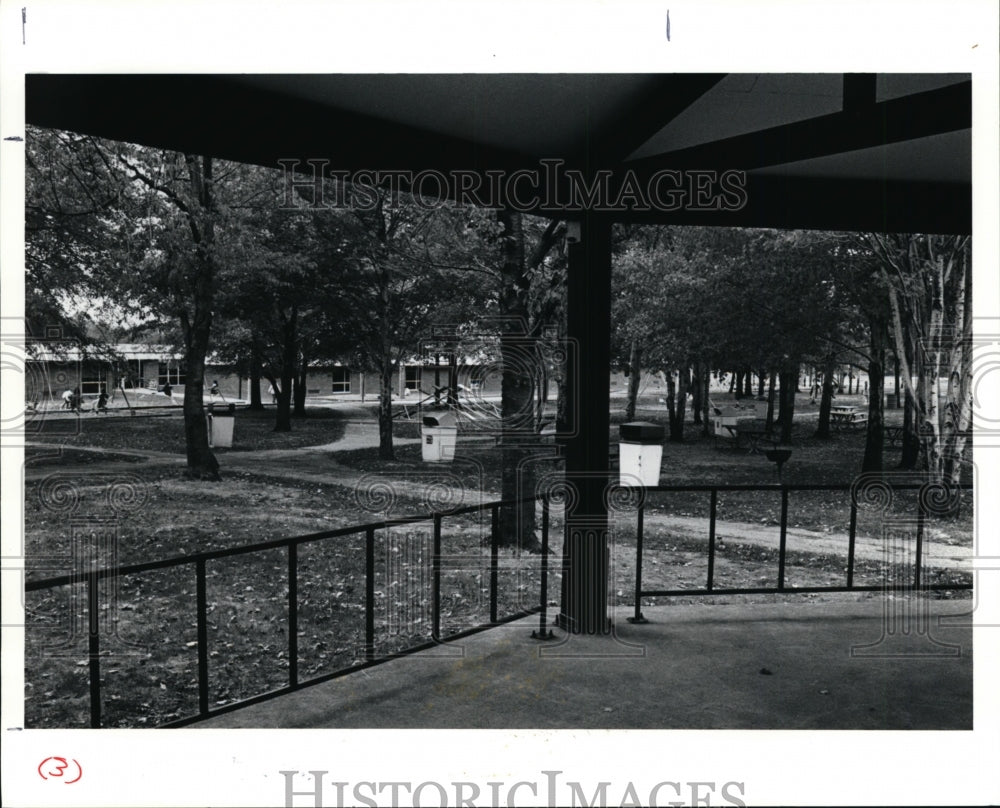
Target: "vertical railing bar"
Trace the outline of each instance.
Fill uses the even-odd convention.
[[[785,566],[787,531],[788,497],[789,492],[787,488],[782,486],[780,531],[779,552],[778,589],[785,590]]]
[[[490,574],[490,623],[496,623],[498,619],[498,558],[499,536],[499,507],[495,505],[491,507],[491,551]]]
[[[857,502],[852,500],[850,519],[848,556],[847,579],[847,588],[853,588],[855,562],[856,542],[857,516]]]
[[[710,498],[709,548],[708,553],[707,590],[712,592],[714,585],[714,574],[715,562],[716,540],[717,501],[718,493],[718,489],[712,488]]]
[[[432,637],[435,641],[439,640],[441,635],[440,626],[440,618],[441,614],[440,603],[441,559],[442,519],[441,514],[435,512],[434,517],[433,553],[432,558],[432,616],[433,620]]]
[[[636,579],[634,597],[635,604],[633,617],[629,618],[628,622],[637,624],[648,622],[641,613],[642,579],[642,569],[644,542],[644,509],[645,497],[641,496],[637,509],[636,538]]]
[[[204,716],[209,710],[209,694],[207,620],[207,600],[206,563],[204,559],[198,559],[196,566],[196,599],[197,623],[198,677],[199,713]]]
[[[375,527],[367,527],[366,532],[366,546],[365,551],[366,555],[365,568],[365,659],[369,661],[374,660],[374,563]]]
[[[295,688],[298,684],[298,591],[297,578],[298,556],[298,545],[295,541],[288,545],[288,614],[289,630],[288,647],[289,669],[289,685]]]
[[[548,574],[549,534],[549,500],[548,495],[542,495],[542,546],[539,623],[538,633],[533,632],[532,637],[539,639],[549,639],[553,636],[551,630],[547,630]]]
[[[88,623],[89,684],[90,690],[90,728],[100,728],[102,715],[100,671],[99,610],[98,576],[95,569],[89,573],[87,579]]]

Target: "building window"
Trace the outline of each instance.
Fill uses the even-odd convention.
[[[98,395],[106,385],[107,381],[105,372],[101,367],[85,364],[81,376],[81,394],[89,394]]]
[[[158,386],[160,387],[168,383],[174,386],[185,384],[185,371],[178,363],[172,362],[168,363],[160,362],[158,374]]]
[[[332,370],[332,393],[351,393],[350,371],[347,367],[334,367]]]
[[[409,390],[420,390],[420,384],[421,368],[418,366],[405,366],[405,388]]]

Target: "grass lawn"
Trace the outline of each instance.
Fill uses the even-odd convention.
[[[420,444],[397,445],[395,462],[379,461],[375,448],[336,452],[308,450],[338,439],[346,425],[334,410],[314,410],[289,433],[273,433],[273,413],[237,413],[235,453],[252,449],[303,448],[302,453],[227,468],[224,449],[219,452],[224,480],[208,484],[183,479],[176,470],[138,461],[128,450],[184,451],[179,417],[80,418],[78,434],[58,435],[58,420],[29,453],[29,467],[45,470],[25,485],[25,538],[30,580],[64,573],[76,553],[99,565],[137,563],[375,521],[386,515],[368,510],[350,486],[323,481],[322,475],[381,474],[397,479],[392,517],[426,511],[426,505],[410,482],[452,475],[470,490],[499,491],[501,452],[488,441],[459,442],[455,464],[423,464]],[[101,660],[106,726],[152,726],[197,712],[197,658],[194,567],[189,566],[122,577],[102,606],[107,657]],[[283,549],[207,563],[210,706],[222,705],[287,683],[288,559]],[[299,665],[301,679],[350,666],[361,659],[364,630],[365,555],[362,535],[302,545],[298,557]],[[66,615],[87,613],[80,592],[66,587],[27,595],[25,726],[82,728],[88,721],[86,622],[71,623]],[[430,639],[431,522],[377,531],[375,549],[376,651],[386,653]],[[708,493],[651,493],[647,502],[645,587],[687,588],[705,585]],[[445,634],[483,623],[489,617],[489,514],[443,518],[442,623]],[[851,504],[844,492],[793,492],[789,505],[789,527],[816,531],[813,543],[790,545],[785,575],[790,587],[842,583],[846,558],[822,536],[846,532]],[[720,446],[688,423],[684,442],[665,445],[661,484],[772,483],[775,469],[763,456]],[[855,478],[863,450],[864,432],[839,433],[827,442],[812,438],[813,422],[796,422],[793,456],[784,469],[785,482],[842,484]],[[774,583],[778,560],[774,548],[721,541],[716,558],[716,586],[751,587]],[[539,556],[500,553],[499,610],[501,616],[539,603]],[[614,513],[612,598],[620,605],[634,602],[635,513]],[[780,496],[750,492],[719,495],[718,520],[758,526],[775,534],[780,517]],[[937,541],[972,546],[971,506],[956,520],[928,522],[927,535]],[[562,513],[553,509],[549,603],[558,604]],[[859,507],[858,534],[878,535],[882,515],[876,507]],[[877,583],[885,572],[880,561],[858,560],[856,581]],[[892,514],[912,515],[916,496],[898,496]],[[927,575],[933,581],[968,580],[968,574],[948,570]],[[790,595],[740,596],[747,603],[807,597]],[[561,463],[543,459],[539,474],[558,473]],[[399,424],[396,436],[416,436],[414,424]],[[695,533],[672,527],[686,519],[698,524]],[[886,450],[887,467],[892,467],[899,450]],[[663,417],[653,411],[640,414],[644,421]],[[111,454],[85,451],[94,445]],[[618,442],[615,425],[608,440]]]
[[[185,454],[183,417],[177,413],[168,415],[106,416],[85,415],[78,418],[53,418],[42,421],[39,433],[31,440],[52,444],[75,447],[94,447],[106,449],[132,449]],[[220,455],[231,452],[302,448],[334,442],[344,436],[345,420],[337,410],[322,408],[308,408],[306,418],[293,418],[291,432],[274,432],[275,410],[255,411],[237,409],[234,427],[234,446],[230,449],[217,449]]]

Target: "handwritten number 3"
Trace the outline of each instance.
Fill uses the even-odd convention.
[[[62,778],[69,767],[69,763],[66,758],[62,757],[53,756],[42,760],[37,769],[38,773],[43,779],[56,778]],[[66,785],[78,782],[82,777],[82,768],[76,759],[71,759],[78,771],[78,775],[72,780],[65,780]],[[48,768],[43,772],[42,767],[51,761],[58,762],[52,768]]]

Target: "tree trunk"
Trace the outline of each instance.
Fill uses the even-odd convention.
[[[454,409],[459,408],[458,385],[458,377],[457,354],[453,349],[449,355],[448,372],[448,407]]]
[[[769,372],[768,383],[766,421],[765,430],[770,433],[774,425],[775,397],[777,372],[773,370]]]
[[[683,428],[685,416],[688,385],[688,368],[682,368],[677,375],[677,381],[674,382],[673,373],[668,374],[668,393],[667,397],[669,430],[669,441],[674,442],[683,442]]]
[[[530,279],[526,276],[525,245],[521,213],[502,208],[496,215],[503,230],[501,238],[501,285],[499,307],[502,318],[500,340],[502,370],[501,390],[501,499],[507,502],[534,494],[536,476],[533,464],[526,462],[530,452],[526,447],[535,439],[534,408],[534,387],[537,376],[537,358],[534,338],[525,330],[529,320],[528,293]],[[528,502],[503,506],[500,510],[498,543],[502,546],[535,548],[535,502]]]
[[[731,378],[729,391],[736,399],[740,399],[742,396],[742,373],[736,370]]]
[[[214,281],[215,269],[212,251],[214,244],[214,199],[212,183],[212,158],[205,156],[200,159],[187,155],[186,160],[193,189],[200,202],[200,210],[207,215],[188,214],[195,243],[194,258],[195,275],[194,280],[193,308],[190,318],[186,311],[181,311],[181,323],[185,341],[186,378],[184,397],[184,426],[187,462],[186,475],[199,480],[219,480],[219,465],[208,444],[208,430],[203,401],[205,360],[208,352],[214,300]]]
[[[971,350],[972,328],[972,284],[971,263],[967,249],[958,258],[959,279],[953,317],[953,326],[956,332],[951,345],[942,429],[945,441],[943,449],[944,459],[943,480],[946,484],[957,485],[961,482],[966,446],[971,437],[972,423],[972,354]],[[958,501],[956,497],[956,514]]]
[[[186,476],[203,480],[220,480],[219,465],[208,443],[208,429],[203,400],[205,359],[208,341],[208,325],[210,321],[199,317],[196,304],[196,313],[190,337],[186,346],[186,376],[183,409],[187,463]]]
[[[894,386],[895,408],[898,409],[901,407],[900,380],[900,364],[898,356],[894,353]]]
[[[790,445],[792,440],[792,431],[796,385],[798,374],[798,365],[788,366],[779,373],[780,390],[779,395],[779,423],[780,431],[779,442],[785,445]]]
[[[294,407],[293,416],[302,418],[306,417],[306,410],[305,406],[307,391],[307,360],[303,354],[295,379],[294,392]]]
[[[260,391],[262,375],[261,370],[261,362],[260,353],[255,341],[251,348],[249,370],[249,391],[250,403],[248,409],[253,410],[260,411],[265,410]]]
[[[297,308],[292,306],[289,314],[282,324],[282,345],[280,379],[280,384],[277,393],[277,405],[274,432],[292,431],[291,420],[292,391],[298,351],[297,340]]]
[[[377,356],[380,381],[379,404],[379,458],[383,460],[394,460],[392,405],[392,376],[394,368],[398,368],[400,373],[400,385],[404,382],[401,361],[393,362],[393,344],[391,328],[392,308],[391,286],[392,278],[391,268],[385,263],[379,268],[378,281],[378,312],[379,331]]]
[[[914,427],[915,417],[915,408],[913,400],[908,389],[903,389],[903,430],[899,468],[903,470],[913,470],[917,467],[919,456],[919,438]]]
[[[278,383],[275,425],[273,432],[284,432],[291,431],[291,408],[293,373],[291,368],[283,368]]]
[[[710,386],[711,372],[706,362],[701,379],[699,383],[702,387],[702,397],[701,401],[702,419],[702,435],[710,438],[712,434],[711,429],[712,420],[710,410]]]
[[[869,338],[870,356],[868,368],[869,384],[868,417],[865,450],[862,465],[862,472],[881,472],[883,468],[883,402],[884,372],[886,348],[886,324],[881,318],[871,317],[869,327]]]
[[[675,418],[677,386],[672,370],[664,372],[666,384],[665,404],[667,409],[668,419],[668,428],[672,430]]]
[[[813,437],[821,439],[830,439],[831,435],[830,426],[833,392],[835,365],[835,358],[831,355],[825,361],[822,374],[822,389],[817,429]]]
[[[748,368],[745,373],[744,378],[744,397],[749,398],[753,398],[752,377],[752,371]]]
[[[634,421],[635,415],[640,378],[641,348],[637,339],[633,338],[631,342],[629,365],[629,375],[625,413],[625,421]]]
[[[379,459],[384,460],[394,460],[392,404],[392,378],[393,366],[390,356],[385,354],[379,372],[379,408],[378,412],[379,432]]]
[[[693,425],[703,426],[702,412],[703,406],[702,402],[704,389],[703,382],[703,366],[700,360],[694,363],[692,375],[692,387],[691,385],[692,399]]]

